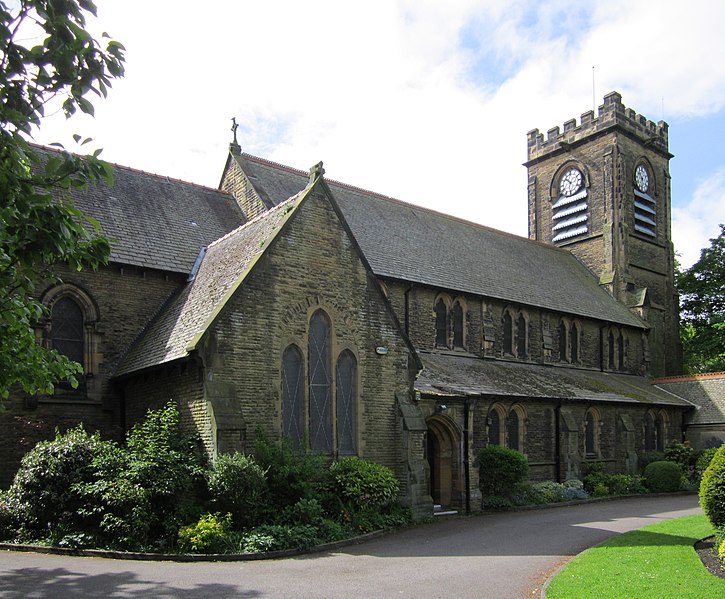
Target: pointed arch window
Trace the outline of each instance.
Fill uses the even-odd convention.
[[[586,415],[585,424],[585,454],[588,459],[599,457],[599,418],[597,413],[593,410],[589,410]]]
[[[657,447],[657,435],[655,425],[655,420],[654,415],[650,412],[646,412],[644,419],[644,447],[645,451],[654,451]]]
[[[514,342],[513,319],[509,311],[505,311],[503,319],[503,341],[504,353],[511,355],[514,355]]]
[[[84,316],[82,308],[69,296],[63,296],[53,304],[51,312],[51,325],[50,342],[51,348],[85,367],[85,345]]]
[[[523,314],[519,314],[517,321],[516,334],[517,332],[516,350],[517,350],[516,354],[518,358],[525,358],[528,353],[528,346],[527,321]]]
[[[520,451],[520,428],[521,424],[518,412],[514,408],[508,413],[507,424],[508,448]]]
[[[303,357],[301,352],[296,346],[292,345],[283,352],[282,367],[282,397],[283,431],[290,441],[294,448],[300,448],[302,444],[304,425],[304,386]]]
[[[352,351],[346,350],[340,354],[337,362],[336,375],[336,401],[337,442],[338,453],[345,455],[354,455],[356,451],[356,415],[357,393],[357,361]]]
[[[570,338],[569,342],[570,350],[570,363],[577,363],[579,360],[579,329],[576,322],[572,322],[570,330]]]
[[[435,343],[436,347],[444,348],[448,347],[449,330],[448,325],[448,308],[443,298],[439,298],[435,305],[435,326],[436,334]]]
[[[330,323],[328,317],[322,310],[317,310],[310,319],[309,334],[309,426],[310,446],[314,451],[332,452],[332,419],[331,376]]]
[[[656,436],[656,450],[662,452],[665,450],[666,428],[666,420],[664,415],[661,411],[657,416],[656,421],[656,426],[655,430]]]
[[[615,339],[614,332],[610,329],[608,336],[608,366],[610,370],[615,370]]]
[[[493,408],[490,412],[488,418],[488,445],[502,445],[502,417],[499,409]]]
[[[567,361],[568,356],[567,347],[568,333],[566,323],[562,320],[559,324],[559,358],[561,362]]]
[[[620,330],[617,340],[617,366],[618,370],[623,371],[625,366],[625,345],[624,336]]]
[[[453,344],[454,348],[464,348],[464,314],[463,309],[459,300],[456,300],[453,305],[451,312],[451,316],[453,328]]]

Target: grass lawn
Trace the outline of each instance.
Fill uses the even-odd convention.
[[[655,598],[660,599],[713,599],[725,597],[725,580],[711,575],[703,565],[693,548],[695,542],[713,534],[712,526],[703,514],[665,521],[614,537],[603,543],[586,551],[577,557],[553,579],[547,590],[547,599],[584,599],[588,598],[607,599]]]

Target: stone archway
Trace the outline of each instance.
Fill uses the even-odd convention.
[[[427,457],[430,468],[430,477],[431,493],[434,503],[446,507],[459,507],[461,486],[460,481],[460,435],[451,421],[443,416],[436,415],[427,420]]]

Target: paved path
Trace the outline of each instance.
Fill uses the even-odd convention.
[[[695,496],[645,497],[531,511],[437,521],[339,550],[274,561],[207,563],[138,562],[0,551],[0,598],[129,598],[144,597],[194,599],[269,598],[484,598],[497,599],[539,597],[539,590],[548,575],[577,553],[614,535],[668,518],[701,513]]]

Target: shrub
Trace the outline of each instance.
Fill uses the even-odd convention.
[[[294,505],[301,499],[318,499],[325,505],[324,495],[329,487],[329,470],[326,456],[318,453],[309,454],[292,449],[287,438],[277,445],[271,442],[262,431],[258,431],[255,447],[255,458],[260,467],[265,471],[269,493],[267,507],[268,517],[275,518],[285,507]]]
[[[535,483],[532,486],[533,493],[541,499],[536,503],[556,503],[564,500],[564,487],[562,484],[551,481],[545,481],[541,482]]]
[[[218,514],[207,513],[202,516],[196,524],[183,527],[178,532],[179,549],[183,552],[192,553],[222,553],[228,545],[232,519],[231,513],[222,517]]]
[[[682,443],[674,442],[665,449],[665,459],[673,462],[679,464],[684,475],[692,482],[695,477],[695,468],[696,454],[694,450],[688,442]]]
[[[725,527],[725,445],[719,448],[707,468],[703,474],[699,493],[700,499],[700,503],[705,514],[715,528],[721,527]]]
[[[258,465],[253,457],[239,453],[220,455],[211,469],[207,473],[207,484],[211,495],[214,508],[220,512],[230,514],[235,526],[241,528],[262,524],[263,511],[267,501],[267,484],[264,470]]]
[[[665,456],[664,452],[658,451],[653,451],[644,452],[638,455],[638,469],[639,473],[643,473],[645,469],[650,463],[665,460]]]
[[[645,483],[648,489],[653,492],[673,492],[680,489],[682,477],[682,471],[680,465],[674,462],[668,461],[651,462],[644,470]]]
[[[5,496],[8,517],[20,527],[21,537],[30,540],[41,540],[53,537],[56,542],[61,540],[67,535],[91,534],[100,526],[102,503],[88,489],[97,479],[96,461],[104,452],[113,451],[115,444],[101,440],[98,433],[90,435],[79,425],[63,434],[57,432],[55,439],[38,443],[24,458],[11,486]],[[80,537],[86,542],[92,543],[92,538]]]
[[[499,511],[504,511],[510,509],[514,506],[514,502],[511,499],[497,495],[484,495],[482,498],[482,510]]]
[[[476,462],[479,468],[479,482],[482,495],[487,496],[495,495],[506,496],[512,493],[516,484],[521,483],[526,477],[528,473],[528,463],[524,455],[515,450],[495,445],[489,445],[478,450]]]
[[[257,553],[293,549],[308,549],[320,543],[319,531],[316,527],[308,525],[289,525],[270,524],[259,526],[242,536],[240,547],[244,553]]]
[[[347,457],[330,465],[330,471],[332,478],[332,490],[343,502],[347,506],[356,511],[371,509],[376,509],[389,504],[395,499],[399,490],[399,482],[390,468],[385,466],[355,457]]]
[[[699,483],[701,481],[703,473],[707,468],[712,460],[714,456],[717,452],[717,448],[707,448],[699,451],[696,461],[695,471],[696,481]]]

